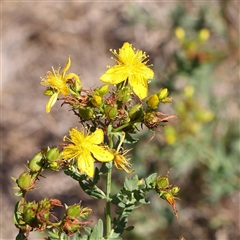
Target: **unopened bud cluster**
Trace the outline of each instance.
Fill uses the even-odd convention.
[[[165,115],[157,111],[160,103],[169,103],[173,100],[168,95],[168,90],[165,88],[161,89],[155,94],[150,95],[148,98],[140,101],[134,94],[130,86],[121,87],[119,83],[115,89],[109,90],[109,85],[104,85],[91,91],[83,90],[77,94],[70,97],[61,98],[64,100],[64,104],[69,104],[72,108],[75,114],[79,116],[81,123],[91,122],[91,125],[95,126],[102,125],[106,126],[111,125],[113,126],[113,131],[122,131],[126,130],[135,131],[138,124],[144,124],[150,129],[154,129],[160,126],[170,118],[176,117],[172,115]]]
[[[83,208],[80,204],[76,204],[69,206],[65,206],[66,212],[61,220],[58,220],[51,210],[55,207],[63,207],[61,201],[57,199],[51,199],[45,198],[38,202],[34,202],[36,201],[22,203],[20,202],[17,204],[18,208],[17,212],[18,218],[15,218],[15,225],[20,229],[22,234],[28,235],[30,231],[42,230],[55,228],[58,229],[62,229],[63,232],[70,236],[78,231],[82,228],[86,226],[89,222],[84,222],[80,220],[87,218],[89,214],[93,211],[89,208]]]
[[[169,180],[169,176],[168,173],[165,175],[157,177],[155,184],[155,189],[159,196],[160,197],[167,201],[171,206],[176,216],[177,217],[178,217],[178,213],[176,209],[175,200],[179,200],[179,198],[175,197],[180,190],[180,188],[176,186],[171,185]]]
[[[45,169],[49,169],[55,171],[57,171],[61,169],[63,165],[64,164],[60,158],[58,158],[60,153],[57,147],[50,148],[48,147],[47,149],[43,149],[39,152],[29,161],[28,160],[27,170],[20,174],[19,178],[15,180],[18,185],[20,192],[24,192],[31,191],[34,187],[35,186],[38,179],[38,177]]]

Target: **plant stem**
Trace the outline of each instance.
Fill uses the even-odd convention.
[[[106,230],[107,236],[109,236],[111,231],[111,205],[110,207],[111,203],[110,195],[111,189],[111,177],[112,171],[110,168],[107,174],[107,184],[106,182],[107,186],[106,199]]]
[[[138,123],[139,123],[144,119],[141,118],[136,120],[135,120],[124,124],[114,129],[113,128],[113,132],[118,132],[125,128],[129,126],[133,126],[133,124]]]
[[[111,232],[111,199],[110,195],[111,191],[111,181],[112,173],[112,169],[109,169],[107,174],[106,187],[106,232],[107,236],[109,236]],[[110,135],[109,146],[111,149],[113,146],[113,142],[112,135]]]

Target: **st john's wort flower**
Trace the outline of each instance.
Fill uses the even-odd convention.
[[[64,141],[69,141],[70,143],[62,150],[61,157],[66,160],[76,159],[79,171],[83,173],[85,172],[89,177],[94,177],[94,164],[95,160],[102,162],[108,162],[113,161],[114,155],[107,150],[104,146],[99,146],[99,144],[103,142],[104,138],[104,134],[102,129],[97,129],[94,133],[85,135],[83,131],[81,132],[74,128],[70,128],[70,138],[64,136]]]
[[[81,81],[77,75],[73,73],[66,74],[66,73],[69,68],[71,64],[71,61],[69,56],[67,63],[64,68],[61,74],[60,73],[60,66],[56,71],[53,67],[52,70],[52,72],[48,71],[46,74],[45,78],[42,78],[41,84],[44,86],[51,87],[49,88],[53,89],[53,93],[50,98],[46,106],[46,112],[49,113],[52,107],[55,103],[59,95],[61,94],[65,96],[67,96],[68,95],[70,90],[69,89],[67,85],[67,80],[72,79],[73,79],[78,82],[78,83],[81,87]]]
[[[100,78],[101,81],[106,83],[113,84],[117,84],[127,80],[130,85],[137,96],[141,99],[147,97],[148,91],[148,84],[149,80],[153,78],[154,74],[153,70],[146,65],[148,61],[147,59],[148,57],[145,52],[143,52],[140,50],[136,50],[132,48],[132,45],[127,42],[125,42],[120,50],[118,54],[116,50],[109,50],[118,58],[116,59],[112,58],[117,62],[117,65],[109,68]]]

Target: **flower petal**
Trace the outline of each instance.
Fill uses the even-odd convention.
[[[85,150],[77,159],[78,169],[79,167],[80,172],[85,172],[88,176],[92,178],[94,175],[94,160],[89,151]]]
[[[66,80],[70,79],[74,79],[75,81],[79,82],[82,87],[82,83],[78,75],[74,73],[68,73],[65,77]]]
[[[93,145],[92,145],[90,150],[93,155],[98,161],[103,162],[108,162],[113,160],[114,156],[114,155],[105,149],[104,148],[104,147]]]
[[[126,71],[126,67],[122,65],[115,65],[106,71],[100,78],[101,81],[107,83],[113,84],[117,84],[121,82],[126,80],[128,76],[128,72]]]
[[[71,138],[71,140],[75,145],[79,144],[83,144],[82,143],[84,140],[84,133],[83,133],[79,131],[75,128],[70,128],[69,134]]]
[[[129,77],[129,84],[132,86],[133,90],[137,96],[141,99],[143,99],[147,97],[148,91],[148,84],[146,79],[141,76],[133,75]]]
[[[56,102],[58,97],[58,93],[57,92],[53,94],[50,98],[46,106],[46,113],[49,113],[50,112],[52,107]]]
[[[104,138],[104,134],[102,129],[95,129],[97,130],[90,135],[86,137],[86,141],[87,141],[93,144],[101,144],[99,143],[103,142]]]
[[[127,42],[125,42],[122,47],[119,51],[118,60],[119,61],[123,63],[127,63],[125,62],[131,63],[135,57],[135,54],[133,48],[132,50],[132,45]]]
[[[70,160],[78,156],[79,155],[81,155],[81,152],[80,151],[76,151],[76,146],[73,144],[69,144],[68,146],[64,147],[63,151],[61,153],[61,157],[66,160]]]
[[[63,79],[64,77],[66,72],[69,68],[71,64],[71,62],[70,55],[68,59],[68,60],[64,68],[62,74]]]

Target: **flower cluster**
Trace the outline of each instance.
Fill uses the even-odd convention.
[[[70,129],[70,138],[64,136],[64,140],[69,142],[64,148],[61,154],[61,158],[65,160],[76,160],[78,168],[81,173],[85,173],[90,177],[94,177],[94,162],[106,162],[113,161],[117,169],[123,169],[129,173],[133,171],[126,169],[131,166],[128,159],[123,155],[127,152],[123,150],[121,154],[115,150],[103,145],[104,133],[105,135],[110,128],[112,133],[123,132],[134,133],[138,131],[138,125],[146,125],[151,131],[162,126],[171,118],[175,118],[176,116],[162,113],[157,110],[160,103],[167,103],[172,101],[166,88],[160,90],[155,94],[148,96],[148,84],[155,74],[148,64],[148,55],[143,51],[134,49],[131,44],[125,42],[118,52],[115,50],[110,50],[115,56],[116,65],[110,67],[99,79],[106,84],[91,90],[83,90],[81,81],[77,75],[73,73],[65,74],[70,66],[70,57],[61,74],[53,69],[53,73],[47,72],[46,78],[42,80],[42,85],[46,86],[49,88],[44,92],[51,96],[46,108],[48,113],[60,94],[62,94],[63,104],[67,104],[71,106],[72,111],[79,117],[81,123],[85,126],[87,126],[88,132],[85,137],[84,131],[79,131],[75,128]],[[116,86],[110,92],[108,83]]]
[[[84,89],[78,75],[74,73],[67,73],[71,64],[70,56],[61,74],[60,67],[56,70],[48,71],[40,83],[47,88],[44,94],[50,97],[45,109],[48,114],[57,100],[63,100],[62,105],[68,105],[73,113],[80,119],[81,129],[70,127],[69,136],[64,136],[63,142],[57,146],[42,148],[27,164],[27,170],[22,173],[18,179],[14,179],[18,186],[16,195],[23,197],[16,206],[14,220],[16,225],[20,230],[17,239],[25,239],[31,230],[38,230],[42,231],[48,229],[52,230],[50,239],[69,239],[68,236],[78,234],[75,239],[120,239],[119,237],[126,228],[128,215],[141,204],[147,204],[146,195],[148,191],[155,190],[159,196],[168,202],[172,207],[177,217],[177,212],[174,200],[179,188],[169,185],[168,175],[157,177],[156,172],[139,182],[137,174],[131,178],[126,178],[122,189],[114,197],[111,193],[111,177],[113,165],[117,170],[123,170],[129,174],[133,173],[132,165],[127,155],[130,149],[124,149],[124,143],[132,144],[137,141],[130,135],[136,133],[144,126],[153,131],[157,130],[172,118],[177,116],[164,114],[158,110],[160,104],[168,103],[172,100],[166,87],[148,96],[148,85],[155,74],[148,64],[148,55],[143,51],[134,49],[127,41],[118,51],[112,50],[116,64],[108,69],[100,78],[104,85],[88,90]],[[80,220],[85,218],[93,211],[88,208],[82,208],[78,203],[70,206],[65,205],[66,212],[60,221],[52,214],[52,209],[57,206],[63,206],[58,199],[45,199],[39,202],[26,202],[25,197],[26,193],[33,190],[45,169],[56,171],[63,170],[65,174],[71,177],[78,182],[83,191],[93,198],[106,200],[106,231],[100,219],[93,230],[85,229],[87,235],[82,236],[80,232],[89,222]],[[122,210],[115,213],[119,216],[111,220],[110,204],[114,204]],[[106,190],[102,190],[97,186],[100,179],[105,174]],[[51,222],[50,215],[55,221]],[[105,231],[107,237],[102,236]]]

